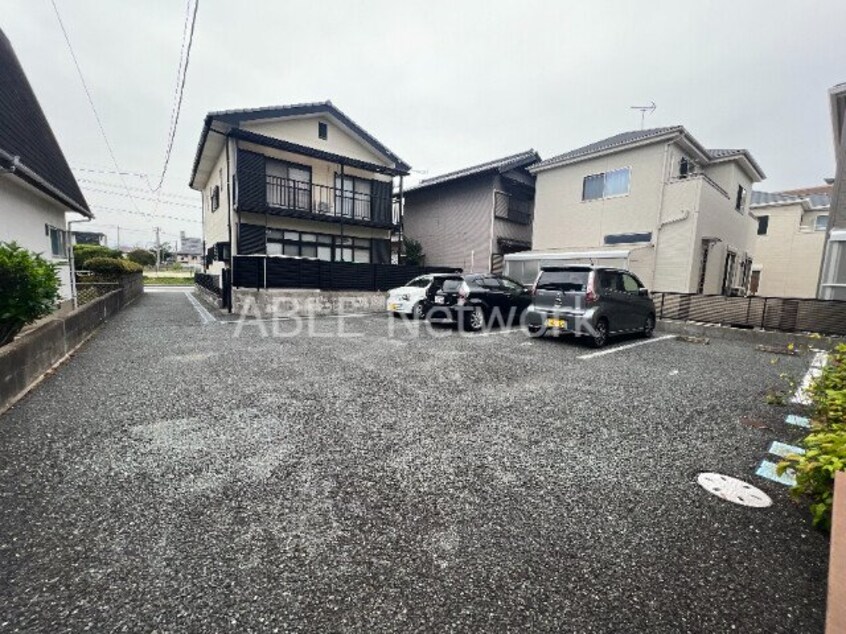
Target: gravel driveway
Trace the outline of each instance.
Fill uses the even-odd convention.
[[[322,317],[311,326],[316,336],[264,337],[271,324],[204,323],[183,292],[149,293],[110,322],[68,363],[0,419],[0,631],[311,631],[818,632],[823,628],[827,545],[781,486],[753,475],[771,440],[795,441],[798,432],[782,422],[789,409],[765,405],[763,393],[781,385],[780,373],[802,376],[810,359],[767,355],[742,344],[717,342],[704,346],[670,339],[587,359],[590,349],[573,341],[535,340],[511,330],[468,336],[375,315],[343,320],[349,337],[335,337],[338,319]],[[737,507],[707,494],[695,482],[697,472],[713,470],[749,480],[773,496],[772,508]],[[741,416],[757,419],[758,427],[741,424]]]

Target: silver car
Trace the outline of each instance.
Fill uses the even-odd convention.
[[[532,302],[526,313],[526,324],[530,333],[534,335],[573,333],[590,337],[596,347],[602,347],[613,334],[640,333],[650,337],[655,327],[655,308],[648,291],[634,274],[626,270],[599,266],[572,265],[543,267],[539,273],[532,291]]]

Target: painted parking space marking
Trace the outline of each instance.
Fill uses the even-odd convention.
[[[809,418],[792,414],[787,416],[786,417],[785,422],[788,424],[805,428],[810,428],[810,423]]]
[[[768,450],[769,453],[784,458],[791,454],[801,455],[805,453],[805,450],[799,447],[780,442],[781,441],[773,441]]]
[[[215,317],[194,297],[192,292],[184,291],[185,296],[193,306],[201,318],[203,325],[208,325],[209,323],[213,323],[217,321]]]
[[[675,339],[677,335],[665,335],[663,336],[649,339],[633,343],[610,348],[576,357],[581,360],[586,360],[622,351],[641,346],[655,343],[671,339]]]
[[[756,471],[756,475],[790,487],[795,486],[796,482],[794,472],[789,469],[780,475],[777,472],[777,467],[776,463],[764,459]]]
[[[824,351],[817,351],[809,368],[791,400],[791,402],[798,404],[807,405],[811,405],[811,400],[809,392],[811,384],[821,373],[828,360],[828,354]]]

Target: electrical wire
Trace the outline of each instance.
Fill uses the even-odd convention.
[[[132,196],[131,194],[92,187],[83,185],[83,189],[87,191],[122,197]],[[175,206],[191,208],[200,211],[201,207],[200,205],[177,202],[167,202],[167,206]],[[135,196],[135,200],[156,201],[156,197],[139,196]]]
[[[154,189],[156,192],[160,190],[163,184],[169,164],[176,132],[180,115],[191,52],[198,8],[200,0],[194,0],[193,9],[189,27],[183,29],[183,42],[180,54],[180,61],[177,72],[176,90],[171,115],[171,123],[169,131],[162,171],[158,184]],[[192,0],[188,0],[186,12],[186,26],[188,23],[188,15]],[[185,34],[187,29],[187,40]]]
[[[108,187],[119,188],[119,184],[112,183],[105,181],[83,178],[77,178],[77,183],[83,183],[104,186]],[[197,201],[197,196],[182,195],[174,193],[166,193],[162,192],[161,195],[164,198],[170,198],[175,199]],[[129,187],[128,189],[134,192],[141,192],[148,193],[148,189],[137,187]]]
[[[121,181],[126,189],[126,184],[120,167],[94,102],[93,98],[86,82],[79,63],[57,6],[55,0],[50,0],[69,51],[95,119],[115,169],[120,176]],[[134,207],[138,209],[137,204],[127,188],[127,195],[131,200]]]
[[[102,210],[107,212],[124,213],[143,216],[154,220],[161,219],[168,219],[183,222],[202,224],[202,220],[195,220],[167,215],[154,215],[149,213],[138,211],[101,205],[93,204],[90,206],[98,210]]]

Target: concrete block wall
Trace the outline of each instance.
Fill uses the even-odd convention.
[[[261,290],[233,289],[233,313],[254,316],[298,316],[305,317],[319,315],[333,315],[357,313],[380,312],[386,310],[386,293],[380,292],[346,291],[329,291],[294,289],[265,289]]]
[[[143,285],[139,274],[121,282],[121,288],[105,295],[69,313],[55,315],[0,349],[0,414],[17,400],[52,367],[83,342],[107,319],[121,310],[143,292]]]

